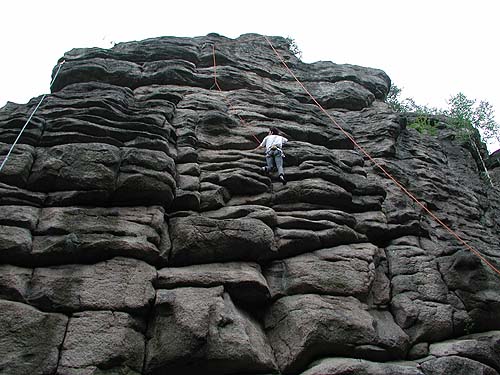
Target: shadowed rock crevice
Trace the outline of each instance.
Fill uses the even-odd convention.
[[[406,195],[346,137],[340,127],[441,220],[494,265],[500,267],[500,194],[482,181],[473,154],[457,142],[446,126],[439,126],[437,136],[422,135],[410,128],[384,101],[392,82],[382,70],[329,62],[303,63],[291,52],[288,38],[269,37],[274,47],[335,123],[317,106],[283,66],[262,35],[248,34],[234,40],[212,34],[194,38],[165,37],[118,44],[109,50],[94,48],[69,50],[51,93],[46,97],[0,175],[0,323],[0,372],[7,374],[32,373],[69,375],[154,374],[354,374],[436,375],[446,373],[499,374],[500,306],[499,277]],[[290,141],[284,145],[286,186],[273,173],[263,174],[264,154],[253,150],[274,126]],[[26,104],[9,103],[0,110],[0,157],[4,157],[39,97]],[[497,154],[487,161],[494,182],[499,179]],[[212,45],[215,49],[217,82],[215,86]]]

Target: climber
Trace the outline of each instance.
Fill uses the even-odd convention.
[[[282,150],[283,145],[288,141],[288,139],[280,135],[278,129],[273,127],[274,128],[270,128],[269,133],[263,140],[260,145],[256,147],[253,151],[260,149],[265,147],[265,154],[267,166],[262,167],[262,171],[267,174],[271,172],[275,165],[279,175],[279,178],[283,185],[286,185],[287,182],[284,175],[283,162],[284,154]]]

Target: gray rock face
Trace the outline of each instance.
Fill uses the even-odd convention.
[[[274,251],[274,238],[272,229],[257,219],[247,218],[228,220],[218,220],[206,218],[199,216],[192,216],[181,218],[175,218],[170,221],[171,226],[170,231],[173,237],[170,261],[173,265],[183,265],[195,263],[209,263],[219,261],[252,260],[256,260],[271,256]]]
[[[168,267],[159,270],[156,285],[159,288],[173,289],[179,287],[210,287],[223,285],[225,289],[230,295],[232,300],[237,300],[240,304],[244,304],[248,306],[263,305],[270,299],[270,294],[269,287],[261,272],[261,267],[255,263],[231,262],[225,263],[216,263],[195,265],[183,267]]]
[[[377,363],[364,360],[345,358],[333,358],[319,361],[309,369],[301,374],[306,375],[322,375],[326,374],[331,375],[346,375],[350,374],[365,375],[384,375],[388,374],[399,375],[425,375],[418,367],[418,363],[393,363],[389,362],[383,363]]]
[[[0,358],[0,372],[7,375],[34,373],[45,374],[53,374],[58,366],[59,349],[64,339],[68,318],[61,314],[45,313],[23,303],[0,300],[0,329],[2,333],[0,340],[0,350],[2,354]]]
[[[213,288],[178,288],[174,290],[159,290],[155,306],[153,320],[148,333],[149,339],[147,347],[146,372],[157,374],[182,369],[189,371],[211,371],[223,374],[243,372],[273,372],[276,368],[273,354],[266,337],[258,322],[236,307],[229,296],[225,294],[222,286]]]
[[[129,315],[125,313],[106,311],[75,313],[70,319],[66,335],[61,351],[61,355],[57,374],[93,373],[100,368],[118,367],[123,373],[132,370],[140,374],[144,359],[144,324],[135,320]]]
[[[298,296],[284,297],[277,301],[271,308],[266,317],[266,326],[280,369],[286,373],[293,373],[302,368],[313,359],[319,356],[340,356],[353,355],[357,357],[366,357],[372,359],[387,360],[404,356],[408,343],[408,337],[392,319],[387,320],[375,313],[372,315],[366,306],[353,297],[320,296],[312,294],[304,294]]]
[[[151,266],[133,259],[116,257],[111,260],[93,265],[69,265],[34,269],[31,279],[30,287],[26,298],[30,303],[47,311],[116,310],[134,312],[140,312],[146,310],[155,297],[155,291],[151,282],[156,278],[156,270]]]
[[[354,296],[364,300],[370,291],[375,280],[375,255],[377,248],[370,244],[353,244],[324,249],[271,263],[265,272],[273,297],[277,298],[286,295],[315,293],[320,294]]]
[[[343,132],[316,105],[283,67],[263,36],[248,33],[235,40],[213,34],[195,38],[166,37],[118,44],[111,49],[75,49],[69,52],[52,89],[26,129],[0,176],[0,374],[112,375],[193,374],[392,374],[411,375],[500,373],[500,277],[411,200],[346,137],[346,133],[438,217],[494,266],[500,268],[500,194],[481,179],[474,154],[460,144],[440,118],[437,136],[424,136],[406,127],[406,120],[383,102],[390,88],[390,79],[382,70],[323,62],[304,64],[289,49],[290,40],[279,37],[269,38],[279,54]],[[263,174],[264,155],[254,150],[271,127],[278,127],[290,141],[284,147],[287,184],[282,186],[275,174]],[[4,157],[40,97],[25,105],[10,103],[0,110],[0,158]],[[497,152],[486,162],[495,185],[500,183],[500,165]],[[217,80],[214,84],[214,45]]]

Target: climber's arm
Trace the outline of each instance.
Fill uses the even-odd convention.
[[[262,140],[262,143],[261,141],[260,145],[250,151],[255,151],[261,149],[265,147],[267,136]]]

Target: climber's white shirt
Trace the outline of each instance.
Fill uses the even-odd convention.
[[[288,139],[279,135],[267,135],[263,140],[260,146],[265,146],[266,148],[266,152],[270,150],[272,146],[276,146],[281,149],[284,143],[288,142]]]

